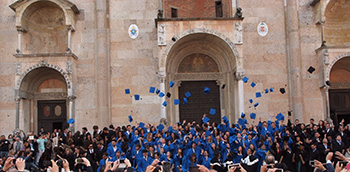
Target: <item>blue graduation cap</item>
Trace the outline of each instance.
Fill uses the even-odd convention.
[[[246,82],[250,79],[249,78],[245,76],[242,80],[244,83],[248,83]]]
[[[252,86],[254,88],[256,85],[253,81],[251,84],[251,88]]]
[[[257,98],[261,97],[261,93],[260,92],[256,92],[256,98]]]
[[[255,113],[251,113],[250,116],[251,119],[256,119],[256,114]]]
[[[128,118],[129,122],[132,122],[133,120],[132,116],[129,115]]]
[[[159,124],[157,127],[158,130],[161,131],[164,129],[164,125],[163,124]]]
[[[135,100],[139,100],[140,99],[140,95],[136,94],[134,96]]]
[[[156,89],[156,94],[159,94],[160,92],[160,90],[158,89]]]
[[[165,100],[162,104],[163,106],[167,106],[167,102]]]
[[[265,90],[266,95],[269,91],[269,89],[265,89]]]
[[[250,101],[248,102],[253,103],[253,100],[251,99],[248,100]]]
[[[174,105],[179,105],[180,101],[179,99],[174,99]]]
[[[149,93],[154,93],[155,91],[155,87],[150,87]]]
[[[254,107],[256,107],[260,104],[258,102],[254,104]]]
[[[142,122],[140,122],[138,127],[140,128],[144,128],[145,124]]]
[[[171,80],[169,84],[169,87],[173,87],[174,85],[174,81]]]
[[[238,123],[239,124],[242,126],[245,125],[246,121],[241,118],[239,118]]]
[[[191,96],[191,93],[189,91],[185,93],[185,95],[187,98]]]
[[[277,120],[284,120],[284,115],[281,113],[279,113],[276,117]]]
[[[125,94],[130,94],[130,89],[125,89]]]
[[[205,133],[206,137],[207,136],[211,135],[211,133],[208,129]]]
[[[183,102],[184,100],[183,104],[188,104],[188,99],[187,98],[183,98]]]
[[[159,97],[164,97],[166,95],[162,92],[160,92]]]
[[[205,87],[204,90],[204,94],[209,94],[211,89],[207,87]]]
[[[211,108],[209,114],[214,115],[216,114],[216,109]]]
[[[205,117],[202,119],[203,123],[206,123],[210,121],[211,120],[207,117]]]
[[[72,118],[71,118],[67,121],[68,124],[72,124],[76,121]]]
[[[244,118],[245,117],[245,113],[242,112],[241,114],[241,118]]]
[[[274,92],[274,90],[271,86],[270,91],[270,92]]]
[[[229,123],[229,121],[227,117],[225,116],[223,117],[222,118],[224,123]]]

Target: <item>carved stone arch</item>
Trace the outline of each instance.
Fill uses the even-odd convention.
[[[329,81],[330,79],[330,74],[333,67],[338,61],[345,57],[350,57],[350,53],[346,53],[338,56],[328,65],[325,78],[325,81]]]
[[[61,8],[64,13],[65,17],[65,25],[71,27],[72,30],[76,29],[75,28],[75,14],[77,14],[80,12],[79,11],[75,4],[67,0],[46,0],[49,2],[53,3]],[[33,4],[39,2],[45,2],[41,0],[19,0],[10,5],[10,8],[16,12],[16,27],[19,28],[23,28],[22,24],[22,20],[24,12]]]

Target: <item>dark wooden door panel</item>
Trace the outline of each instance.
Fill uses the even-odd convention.
[[[63,124],[67,123],[66,122],[67,111],[66,104],[66,100],[50,100],[48,101],[44,100],[42,101],[38,101],[38,126],[39,130],[42,126],[43,127],[45,131],[52,132],[54,128],[59,129],[63,129]]]
[[[330,106],[331,116],[335,123],[339,123],[342,119],[344,119],[346,124],[350,122],[350,90],[330,90],[329,93]]]
[[[210,122],[220,122],[221,115],[220,110],[220,92],[219,87],[216,83],[216,81],[182,81],[179,90],[179,97],[181,101],[180,108],[180,121],[186,120],[189,121],[195,121],[200,124],[203,114],[206,113],[210,119]],[[183,104],[183,98],[186,98],[185,93],[189,91],[191,95],[188,99],[188,104]],[[204,94],[204,88],[208,86],[211,90],[209,94]],[[209,112],[211,108],[216,109],[216,115],[210,115]]]

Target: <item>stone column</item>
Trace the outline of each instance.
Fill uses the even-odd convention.
[[[21,101],[20,97],[16,97],[15,99],[16,105],[16,109],[15,124],[15,129],[19,129],[19,117],[20,103],[20,99]]]
[[[17,51],[16,49],[17,54],[21,54],[22,52],[22,45],[21,47],[22,41],[22,35],[24,31],[24,29],[22,28],[17,28],[18,38],[18,46]]]
[[[96,26],[95,24],[96,30],[96,40],[95,44],[96,48],[95,57],[96,76],[97,98],[97,106],[96,121],[99,126],[106,126],[110,124],[111,116],[110,118],[109,103],[110,96],[109,75],[110,68],[109,63],[109,53],[108,30],[109,24],[108,26],[107,8],[108,10],[107,4],[107,0],[95,0],[95,11]]]
[[[323,119],[328,119],[326,120],[330,119],[330,111],[329,96],[329,86],[326,85],[322,88],[324,88],[325,95],[326,105],[326,113],[324,117],[326,117]]]
[[[161,104],[160,102],[161,110],[160,108],[161,113],[160,118],[162,118],[166,119],[166,107],[162,105],[163,103],[166,99],[166,95],[162,97],[161,100]],[[166,94],[165,89],[165,75],[159,75],[160,88],[160,92],[164,92],[162,93]]]
[[[71,53],[71,39],[72,27],[70,26],[67,27],[68,33],[68,38],[67,42],[68,40],[67,44],[68,43],[66,51],[67,53]]]
[[[238,90],[237,88],[238,92],[238,114],[236,114],[236,118],[238,119],[241,113],[244,112],[244,85],[242,80],[245,74],[244,70],[242,69],[238,70],[237,69],[235,77],[238,83]]]
[[[74,101],[76,97],[73,95],[69,96],[68,97],[69,103],[68,118],[71,119],[75,119],[74,111],[75,101]],[[73,132],[74,132],[75,128],[73,124],[69,124],[69,130]]]

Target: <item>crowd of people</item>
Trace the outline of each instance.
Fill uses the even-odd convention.
[[[0,143],[1,153],[0,168],[4,171],[21,171],[25,170],[34,171],[91,171],[95,172],[120,171],[172,171],[176,172],[199,171],[231,171],[253,172],[280,171],[302,172],[311,171],[327,171],[331,172],[350,171],[350,166],[348,162],[350,138],[350,128],[343,120],[338,124],[334,124],[321,120],[317,124],[312,118],[307,125],[296,120],[292,123],[289,118],[285,121],[281,119],[274,120],[276,116],[271,116],[268,121],[259,120],[258,125],[243,123],[231,124],[227,118],[223,116],[221,124],[205,120],[207,115],[203,115],[204,122],[189,122],[185,120],[181,123],[170,125],[161,124],[157,125],[146,124],[141,122],[134,126],[130,125],[113,127],[113,125],[101,129],[97,126],[93,126],[93,130],[89,131],[86,127],[74,133],[66,128],[62,131],[58,129],[48,132],[41,128],[39,134],[27,133],[20,131],[7,137],[2,134]]]

